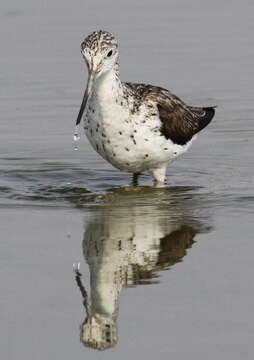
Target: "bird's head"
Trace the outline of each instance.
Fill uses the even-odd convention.
[[[117,62],[118,56],[118,48],[117,41],[111,33],[104,31],[99,30],[92,33],[82,42],[81,47],[81,52],[84,59],[87,65],[88,71],[88,80],[82,103],[80,109],[76,123],[77,126],[80,122],[84,111],[94,83],[94,81],[111,71],[114,67]]]
[[[95,78],[97,78],[111,70],[114,66],[117,60],[118,56],[118,48],[117,41],[111,33],[104,31],[99,30],[92,33],[82,42],[81,47],[81,52],[86,62],[88,69],[89,73],[93,73]]]

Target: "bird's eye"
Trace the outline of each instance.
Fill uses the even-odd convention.
[[[111,49],[107,54],[107,57],[110,58],[112,56],[113,52]]]

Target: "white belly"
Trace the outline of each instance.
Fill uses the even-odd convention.
[[[146,118],[146,110],[141,108],[139,114],[131,115],[127,108],[115,103],[109,103],[102,107],[92,98],[89,102],[84,119],[84,129],[89,140],[94,149],[105,159],[115,167],[123,171],[135,173],[158,168],[164,164],[171,162],[186,151],[191,142],[183,146],[177,145],[160,134],[160,121],[157,114],[152,117]]]

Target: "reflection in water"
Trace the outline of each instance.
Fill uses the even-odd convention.
[[[114,346],[117,341],[117,319],[119,308],[119,300],[121,289],[132,285],[156,283],[157,271],[168,268],[180,261],[187,254],[186,250],[193,245],[195,234],[210,230],[206,219],[201,220],[190,214],[192,207],[187,207],[193,200],[186,190],[182,191],[178,190],[158,189],[150,190],[138,187],[134,190],[133,188],[118,189],[112,192],[108,197],[109,204],[93,212],[84,234],[83,245],[83,254],[89,266],[91,295],[89,297],[81,281],[81,275],[76,267],[76,280],[82,294],[87,316],[81,327],[80,339],[85,345],[101,350]]]

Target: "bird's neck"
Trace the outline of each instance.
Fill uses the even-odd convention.
[[[100,103],[109,102],[109,103],[113,102],[117,102],[117,98],[118,100],[123,94],[123,87],[119,77],[119,73],[118,70],[115,64],[115,67],[110,71],[104,74],[99,78],[96,80],[94,90],[95,95]]]

